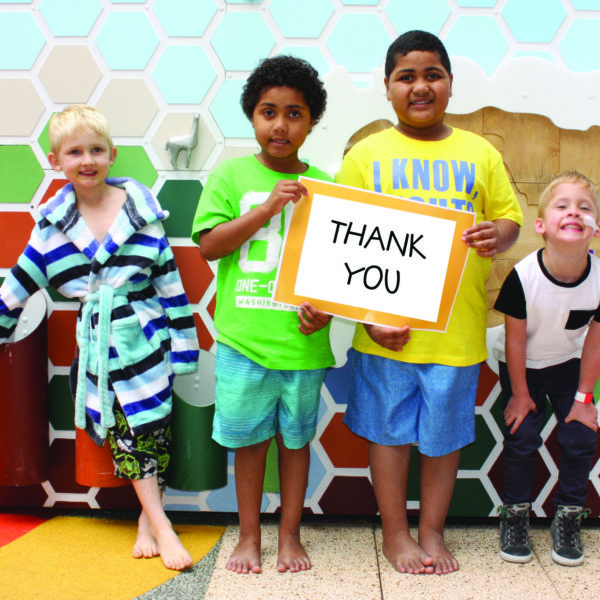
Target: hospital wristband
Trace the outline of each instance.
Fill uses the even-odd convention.
[[[593,393],[584,393],[580,391],[577,391],[575,395],[575,401],[576,401],[583,404],[589,404],[594,402],[594,398]]]

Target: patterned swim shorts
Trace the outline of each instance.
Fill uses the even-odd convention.
[[[115,466],[115,475],[121,479],[135,480],[144,479],[156,475],[160,489],[164,490],[166,486],[164,478],[164,474],[169,464],[169,450],[172,438],[170,425],[156,431],[133,436],[121,408],[116,401],[112,408],[116,421],[115,426],[109,429],[108,437]]]

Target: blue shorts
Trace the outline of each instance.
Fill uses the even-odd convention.
[[[221,445],[232,448],[249,446],[272,438],[276,433],[280,433],[286,447],[292,449],[302,448],[315,436],[321,388],[327,369],[295,370],[276,370],[263,367],[227,345],[218,343],[215,367],[216,380],[215,413],[212,438]]]
[[[353,432],[375,443],[383,445],[402,445],[418,443],[420,453],[433,457],[443,456],[467,445],[475,440],[475,401],[480,365],[457,367],[434,364],[423,364],[407,363],[354,351],[352,375],[348,406],[344,421]]]

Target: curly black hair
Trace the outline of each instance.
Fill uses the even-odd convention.
[[[452,73],[450,60],[446,49],[441,40],[433,34],[422,30],[412,30],[406,32],[401,35],[389,46],[386,58],[385,67],[385,77],[389,78],[396,65],[398,55],[403,56],[413,51],[427,51],[437,54],[442,65],[449,75]]]
[[[270,88],[284,86],[294,89],[302,93],[310,112],[310,116],[316,125],[325,111],[327,94],[316,70],[306,60],[286,55],[280,55],[263,59],[250,75],[245,83],[241,97],[242,108],[248,119],[252,120],[254,110],[264,92]]]

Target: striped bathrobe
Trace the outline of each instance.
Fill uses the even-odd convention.
[[[173,375],[197,371],[198,345],[193,316],[161,221],[167,217],[150,191],[140,183],[126,178],[112,178],[107,183],[125,189],[127,196],[125,203],[102,243],[97,241],[76,208],[74,188],[69,183],[40,209],[41,216],[34,228],[27,246],[0,289],[0,341],[6,340],[13,332],[25,300],[38,289],[51,286],[67,298],[78,298],[81,302],[77,324],[77,339],[79,359],[75,405],[75,423],[78,428],[86,428],[98,444],[102,444],[108,429],[115,424],[112,405],[116,399],[121,406],[133,435],[155,430],[166,425],[170,418]]]

